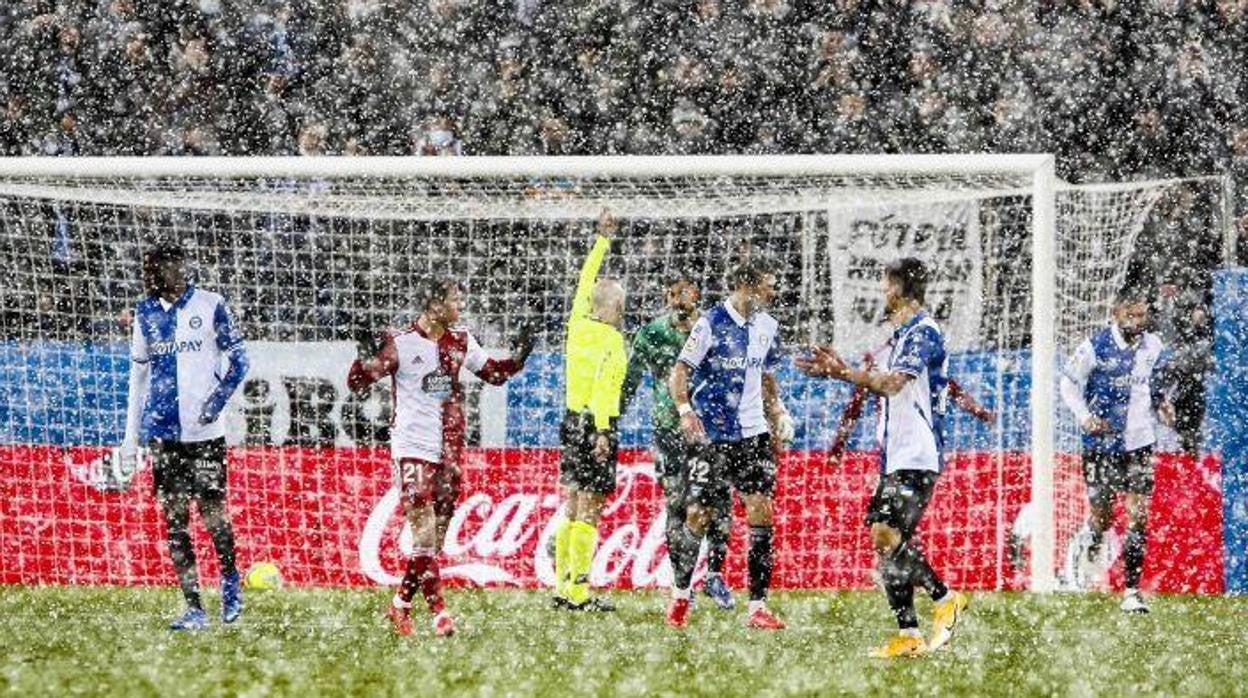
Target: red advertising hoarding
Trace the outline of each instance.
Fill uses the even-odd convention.
[[[288,583],[303,586],[366,586],[395,584],[408,543],[391,486],[387,451],[379,449],[234,448],[229,455],[230,503],[243,566],[262,559],[276,561]],[[0,448],[0,584],[173,584],[162,521],[151,493],[150,471],[141,472],[129,492],[101,492],[91,485],[90,465],[100,449],[5,445]],[[444,572],[450,583],[531,588],[550,583],[553,569],[544,544],[559,506],[556,451],[548,449],[478,449],[466,454],[464,490],[446,542]],[[778,472],[775,588],[868,588],[873,557],[862,521],[877,474],[877,460],[872,454],[852,453],[835,465],[818,451],[787,454]],[[1027,572],[1016,569],[1027,531],[1017,523],[1031,487],[1026,454],[959,454],[950,459],[918,537],[937,568],[953,586],[970,589],[1024,588]],[[1169,592],[1220,593],[1223,587],[1219,463],[1164,455],[1159,459],[1144,588]],[[623,452],[616,495],[609,501],[593,571],[594,584],[624,588],[665,586],[670,579],[663,533],[664,513],[647,451]],[[743,588],[745,526],[739,503],[727,569],[730,583]],[[196,548],[206,580],[217,574],[209,540],[196,523]],[[1057,490],[1070,492],[1067,510],[1086,508],[1077,498],[1078,478],[1070,468],[1060,468]]]

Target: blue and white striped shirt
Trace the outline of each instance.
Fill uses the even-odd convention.
[[[735,442],[768,432],[762,397],[762,374],[777,369],[782,357],[778,322],[766,312],[758,312],[748,319],[741,316],[727,300],[712,308],[697,321],[678,359],[693,369],[690,398],[692,406],[702,421],[708,437],[713,442]]]
[[[943,466],[944,428],[948,385],[947,370],[948,359],[943,332],[926,311],[921,311],[895,331],[886,369],[888,373],[901,373],[913,377],[896,395],[882,398],[877,434],[882,450],[881,470],[885,473],[907,470],[940,472]]]
[[[224,437],[224,426],[218,416],[245,376],[249,365],[242,335],[221,295],[190,286],[173,304],[159,298],[146,298],[138,304],[134,318],[131,345],[131,382],[126,435],[126,442],[134,444],[158,440],[182,442],[198,442]]]
[[[1062,398],[1081,426],[1091,416],[1105,419],[1110,430],[1103,434],[1083,433],[1083,448],[1088,451],[1118,453],[1127,452],[1153,445],[1156,440],[1156,424],[1155,409],[1164,399],[1164,388],[1161,376],[1168,359],[1168,353],[1161,339],[1151,332],[1144,333],[1134,345],[1127,343],[1116,323],[1112,323],[1079,345],[1063,373],[1061,388]]]

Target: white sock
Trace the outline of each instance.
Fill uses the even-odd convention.
[[[766,608],[766,600],[765,599],[761,600],[750,600],[748,603],[748,612],[753,613],[758,610]]]
[[[905,628],[900,630],[900,634],[905,636],[912,637],[922,637],[921,633],[918,628]]]
[[[412,605],[411,602],[407,602],[403,601],[397,593],[393,597],[392,603],[394,607],[404,609],[410,609]]]
[[[690,600],[690,589],[687,588],[683,590],[672,586],[672,598],[679,600]]]

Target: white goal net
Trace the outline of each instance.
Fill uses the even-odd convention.
[[[622,221],[603,273],[621,280],[628,294],[626,328],[631,330],[663,311],[664,286],[676,271],[700,281],[704,308],[725,296],[725,273],[742,255],[765,254],[777,260],[781,289],[774,311],[791,355],[813,342],[829,342],[856,358],[887,340],[878,271],[889,259],[911,254],[935,269],[928,303],[948,333],[952,378],[993,420],[955,406],[948,422],[946,469],[920,537],[939,571],[960,587],[1051,589],[1086,508],[1078,472],[1078,437],[1055,395],[1063,355],[1106,319],[1158,200],[1180,186],[1199,191],[1211,226],[1216,225],[1220,179],[1075,188],[1057,182],[1048,156],[797,156],[773,158],[154,159],[10,160],[0,168],[0,469],[0,583],[170,583],[162,533],[143,471],[129,492],[107,492],[95,459],[122,437],[130,312],[141,295],[140,255],[158,239],[184,245],[196,284],[225,295],[245,334],[254,367],[227,409],[231,498],[243,561],[275,560],[296,584],[391,583],[405,539],[394,506],[385,451],[389,398],[384,384],[365,400],[347,394],[345,379],[356,331],[411,323],[413,288],[429,275],[459,278],[467,288],[466,323],[484,345],[501,352],[522,321],[539,320],[542,338],[525,371],[504,388],[470,385],[465,491],[446,548],[448,574],[470,583],[536,585],[550,579],[543,543],[556,508],[555,477],[558,421],[562,411],[562,330],[580,264],[593,240],[593,222],[605,207]],[[860,587],[868,584],[872,557],[861,519],[877,473],[871,404],[855,419],[844,414],[853,397],[846,386],[804,379],[786,362],[779,379],[799,432],[779,475],[776,586],[794,588]],[[641,587],[667,581],[659,496],[650,465],[649,393],[643,389],[624,419],[620,487],[609,509],[594,574],[599,583]],[[745,575],[738,530],[728,575]],[[848,433],[843,453],[828,454],[839,430]]]

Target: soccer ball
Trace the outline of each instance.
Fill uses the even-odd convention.
[[[282,580],[280,572],[274,563],[265,561],[254,563],[248,571],[244,581],[245,588],[252,590],[274,590],[282,588]]]

